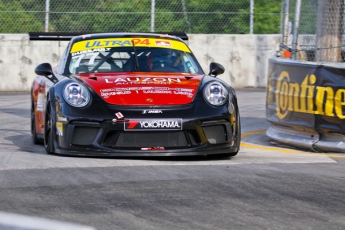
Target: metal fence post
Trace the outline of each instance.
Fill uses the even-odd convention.
[[[319,0],[318,3],[317,20],[316,45],[315,62],[342,62],[342,44],[344,13],[344,1],[336,0]]]
[[[46,0],[46,4],[45,19],[45,32],[49,32],[49,18],[50,4],[50,0]]]
[[[183,12],[186,22],[188,26],[187,32],[190,33],[191,33],[191,27],[190,22],[188,18],[187,11],[186,7],[185,0],[181,0]]]
[[[285,0],[284,3],[285,1],[284,10],[284,21],[283,38],[283,44],[288,45],[289,28],[289,8],[290,0]]]
[[[254,20],[254,0],[250,0],[250,34],[253,34]]]
[[[298,37],[298,33],[300,18],[301,4],[301,0],[296,0],[295,8],[294,23],[293,33],[292,50],[292,59],[295,60],[296,60],[297,46]]]
[[[155,0],[151,0],[151,32],[154,32],[155,24]]]

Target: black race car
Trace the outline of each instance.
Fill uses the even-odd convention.
[[[241,133],[240,118],[235,90],[216,76],[224,72],[223,66],[211,62],[209,75],[204,73],[185,41],[174,35],[145,33],[106,33],[102,34],[89,34],[72,37],[57,67],[53,68],[49,63],[42,63],[34,69],[37,75],[32,86],[32,111],[31,115],[33,143],[43,142],[47,153],[73,155],[108,156],[169,156],[192,155],[214,155],[233,156],[237,154],[240,148]]]

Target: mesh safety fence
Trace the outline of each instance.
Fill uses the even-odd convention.
[[[78,32],[85,33],[108,32],[161,32],[174,31],[199,34],[280,34],[280,20],[282,1],[278,0],[166,0],[0,0],[0,16],[2,23],[0,23],[0,33],[54,32]]]
[[[344,33],[344,0],[302,0],[299,6],[296,4],[297,0],[282,0],[282,16],[281,25],[282,43],[291,48],[294,42],[294,33],[297,29],[296,49],[288,51],[286,57],[289,57],[290,53],[295,52],[295,59],[298,60],[320,62],[345,62],[344,48],[345,40],[343,35]],[[300,12],[298,20],[298,28],[295,24],[296,18],[296,8]],[[288,20],[284,19],[288,16]]]

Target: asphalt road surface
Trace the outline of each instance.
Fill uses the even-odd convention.
[[[0,211],[27,215],[91,226],[98,230],[131,229],[290,229],[345,229],[345,154],[333,153],[326,154],[309,152],[274,143],[265,136],[265,131],[270,125],[265,119],[265,89],[241,89],[237,90],[241,115],[243,140],[240,152],[236,157],[212,159],[204,157],[143,159],[68,157],[53,155],[47,155],[42,145],[32,145],[30,137],[30,94],[0,94]]]

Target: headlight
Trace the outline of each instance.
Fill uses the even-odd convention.
[[[225,104],[227,100],[228,96],[228,90],[220,83],[213,81],[215,82],[212,82],[208,83],[204,89],[204,97],[206,100],[208,102],[213,105],[218,106]]]
[[[87,105],[90,100],[90,94],[88,90],[85,87],[78,83],[70,83],[65,86],[63,95],[66,102],[72,106],[77,107],[82,107],[86,105]]]

